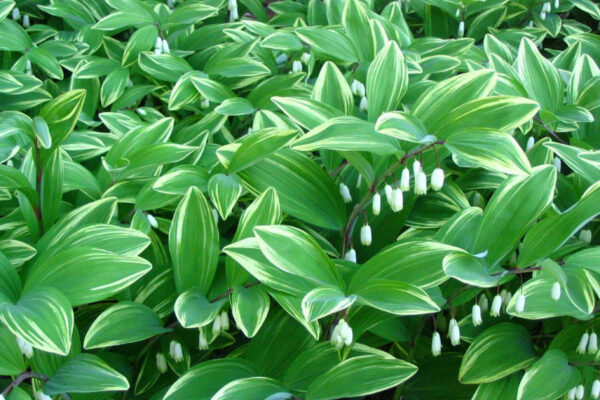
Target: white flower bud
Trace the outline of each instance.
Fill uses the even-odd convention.
[[[386,200],[389,206],[392,207],[393,199],[393,191],[392,187],[388,184],[386,184],[384,188],[384,191],[386,196]]]
[[[400,189],[405,192],[409,191],[410,189],[410,173],[409,169],[405,167],[402,172],[400,182]]]
[[[370,246],[372,242],[372,236],[371,227],[367,224],[362,226],[360,232],[360,236],[361,244],[365,246]]]
[[[596,379],[593,382],[591,390],[591,395],[593,399],[597,399],[600,398],[600,380]]]
[[[463,20],[462,19],[459,23],[458,31],[458,35],[456,35],[460,38],[464,37],[465,29],[465,24]]]
[[[458,324],[454,318],[453,317],[454,322],[451,326],[450,333],[450,339],[452,346],[456,346],[460,344],[460,329]]]
[[[168,43],[166,39],[163,39],[162,42],[162,52],[165,54],[170,54],[170,48]]]
[[[434,357],[440,356],[441,352],[442,346],[440,334],[437,331],[433,333],[431,345],[431,352]]]
[[[420,195],[425,195],[427,192],[427,178],[424,172],[420,171],[416,176],[415,181],[415,186],[414,190],[415,194]]]
[[[576,393],[577,387],[573,387],[573,388],[569,390],[567,396],[569,400],[575,400]]]
[[[555,0],[554,5],[555,8],[559,8],[560,6],[560,0]]]
[[[457,9],[455,13],[455,17],[458,18],[460,15],[460,11],[462,10],[458,9]]]
[[[147,116],[147,114],[146,110],[139,108],[137,108],[136,111],[140,116]]]
[[[589,339],[589,343],[587,348],[587,352],[590,354],[596,354],[598,351],[598,337],[596,333],[592,332],[590,335]]]
[[[356,96],[358,93],[358,87],[359,83],[355,78],[351,84],[351,90],[352,94]]]
[[[165,356],[161,353],[157,353],[156,356],[156,366],[158,370],[161,374],[163,374],[167,371],[168,367],[167,366],[167,362]]]
[[[345,346],[350,346],[353,340],[353,331],[344,319],[341,319],[332,331],[330,340],[333,345],[339,350]]]
[[[288,58],[286,54],[285,53],[281,53],[281,54],[277,56],[275,60],[277,64],[283,64],[287,62]]]
[[[585,354],[586,352],[589,340],[589,335],[586,331],[581,337],[578,345],[576,349],[576,352],[580,354]]]
[[[392,199],[392,203],[391,208],[393,212],[398,212],[402,211],[403,207],[403,195],[402,191],[398,188],[397,188],[393,190]]]
[[[541,11],[540,16],[540,18],[543,22],[546,18],[546,13],[545,11]]]
[[[532,149],[533,148],[535,144],[535,140],[533,136],[530,136],[527,141],[526,147],[526,151],[528,151]]]
[[[214,335],[218,335],[221,332],[222,328],[221,323],[221,319],[218,315],[213,322],[212,328],[212,332]]]
[[[557,301],[560,299],[561,295],[561,286],[559,282],[555,282],[552,287],[551,292],[551,296],[553,300]]]
[[[23,15],[22,22],[23,27],[26,28],[30,27],[30,19],[29,15],[25,15],[27,14]]]
[[[206,109],[209,108],[210,104],[210,100],[209,102],[208,98],[203,98],[200,105],[202,109]]]
[[[228,331],[230,327],[229,317],[227,311],[222,311],[220,315],[221,325],[222,332],[223,331]]]
[[[360,97],[364,97],[366,94],[366,90],[365,86],[362,82],[358,81],[357,90],[357,96]]]
[[[214,220],[215,218],[215,223],[217,223],[218,225],[219,219],[219,215],[217,210],[213,208],[211,209],[213,210],[211,210],[213,214]]]
[[[534,24],[533,20],[530,20],[528,24],[528,27],[532,28],[534,25]]]
[[[308,53],[304,52],[301,56],[300,58],[301,62],[307,65],[309,64],[311,57],[310,53]]]
[[[162,41],[161,37],[157,37],[156,42],[155,40],[154,53],[155,55],[159,55],[162,54]]]
[[[238,10],[237,6],[231,10],[230,11],[229,18],[229,22],[231,22],[236,21],[239,17]]]
[[[433,190],[438,191],[443,187],[445,175],[444,177],[444,171],[440,168],[435,168],[431,175],[431,186]]]
[[[558,172],[560,172],[562,163],[560,158],[556,157],[553,160],[553,164],[555,168],[556,168]]]
[[[417,160],[416,159],[413,163],[413,175],[416,177],[421,170],[421,163]]]
[[[548,13],[551,12],[551,4],[548,2],[547,2],[543,4],[543,6],[542,10]]]
[[[32,65],[30,60],[28,59],[27,58],[25,68],[26,74],[31,75],[32,75]]]
[[[17,343],[20,350],[23,355],[28,359],[32,358],[33,356],[33,349],[32,345],[27,342],[19,337],[16,337]]]
[[[357,258],[356,251],[352,248],[345,253],[344,258],[345,260],[350,261],[355,263],[357,262]]]
[[[591,230],[587,229],[583,229],[582,231],[581,229],[579,236],[579,240],[580,240],[588,244],[590,244],[592,239],[592,234]]]
[[[230,10],[230,11],[237,7],[237,0],[228,0],[228,10]]]
[[[292,63],[292,72],[294,73],[301,72],[303,68],[302,65],[301,61],[297,60],[294,60]]]
[[[173,9],[175,4],[175,0],[167,0],[167,6],[171,9]]]
[[[147,219],[149,223],[153,228],[157,228],[158,227],[158,223],[154,216],[153,217],[150,213],[146,214]]]
[[[481,310],[486,311],[489,309],[489,301],[485,293],[482,293],[479,298],[478,304],[480,305],[481,309]]]
[[[207,339],[203,330],[201,329],[200,328],[199,335],[199,350],[207,350],[209,349],[209,345]]]
[[[14,7],[12,11],[12,18],[14,21],[18,21],[21,19],[21,15],[20,11],[18,7]]]
[[[526,299],[524,295],[525,294],[520,293],[517,298],[515,304],[515,309],[516,313],[521,313],[524,311],[525,307]]]
[[[35,392],[35,399],[38,400],[52,400],[52,397],[42,392]]]
[[[478,304],[474,304],[472,308],[472,321],[474,326],[478,326],[482,324],[482,321],[481,308]]]
[[[448,328],[447,336],[450,337],[452,329],[453,329],[454,325],[458,324],[455,318],[453,318],[449,321]]]
[[[351,194],[349,190],[348,186],[343,183],[341,183],[340,182],[339,187],[340,194],[345,204],[346,203],[350,203],[352,200]]]
[[[359,107],[360,111],[367,111],[368,107],[368,102],[366,97],[364,96],[363,96],[360,101]]]
[[[379,193],[375,193],[373,196],[372,201],[372,209],[373,215],[379,215],[381,210],[381,197]]]
[[[493,317],[498,317],[500,314],[502,303],[502,298],[500,295],[496,295],[493,299],[490,311],[490,315]]]
[[[577,400],[581,400],[584,398],[585,394],[585,390],[584,386],[580,384],[580,385],[577,386],[576,393],[576,398]]]
[[[172,359],[177,362],[181,362],[184,359],[182,347],[180,343],[174,340],[170,342],[170,349],[169,354]]]
[[[504,304],[507,305],[509,304],[511,300],[513,295],[512,294],[511,292],[507,292],[505,297],[504,300]]]

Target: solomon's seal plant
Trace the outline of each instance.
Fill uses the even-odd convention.
[[[597,310],[600,293],[600,45],[598,4],[590,0],[535,1],[413,0],[0,0],[0,400],[52,399],[259,400],[399,399],[518,400],[599,399],[600,395]]]

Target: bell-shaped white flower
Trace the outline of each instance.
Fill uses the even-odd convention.
[[[415,194],[420,195],[425,195],[427,192],[427,179],[426,175],[423,171],[419,171],[419,173],[415,175],[415,186],[414,190]]]
[[[199,332],[199,350],[207,350],[209,349],[209,345],[205,334],[203,329],[200,329]]]
[[[364,96],[363,96],[360,101],[359,106],[360,111],[367,111],[368,107],[368,102],[366,97]]]
[[[168,43],[166,39],[163,39],[162,42],[162,52],[165,54],[170,54],[170,48]]]
[[[576,396],[577,387],[573,387],[568,391],[567,396],[568,400],[575,400]]]
[[[584,354],[586,353],[590,335],[586,331],[581,337],[578,345],[576,349],[576,352],[580,354]]]
[[[440,334],[437,331],[433,333],[431,344],[431,352],[434,357],[440,356],[441,352],[442,346]]]
[[[361,227],[360,234],[360,236],[361,244],[365,246],[370,246],[372,242],[372,236],[371,227],[367,224],[366,224]]]
[[[28,59],[26,60],[25,71],[27,75],[33,75],[32,69],[32,65],[30,60]]]
[[[345,346],[351,346],[353,339],[353,332],[351,328],[344,319],[340,319],[339,323],[333,328],[330,340],[333,345],[339,350]]]
[[[559,282],[554,282],[551,289],[551,298],[556,301],[557,301],[560,299],[561,295],[561,286]]]
[[[149,223],[153,228],[157,228],[158,227],[158,223],[155,217],[149,213],[147,213],[146,216]]]
[[[554,2],[554,6],[555,8],[559,8],[560,6],[560,0],[555,0]]]
[[[544,11],[541,11],[540,16],[540,18],[543,22],[546,19],[547,15],[548,14]]]
[[[220,316],[218,316],[213,320],[212,331],[213,335],[217,335],[222,331],[221,320]]]
[[[237,5],[236,7],[230,10],[229,17],[229,22],[233,22],[237,20],[239,17]]]
[[[421,173],[422,168],[421,163],[417,160],[416,159],[413,163],[413,175],[414,175],[416,179],[416,175],[417,176],[420,171]]]
[[[489,308],[489,301],[485,293],[482,293],[479,298],[478,304],[480,305],[482,311],[487,311]]]
[[[478,326],[482,324],[482,317],[481,308],[479,304],[474,304],[472,307],[472,322],[474,326]]]
[[[525,307],[526,299],[523,293],[520,293],[517,297],[515,304],[515,309],[516,313],[521,313],[524,311]]]
[[[542,10],[548,13],[549,12],[551,12],[551,6],[550,2],[545,2],[543,5],[543,6]]]
[[[21,19],[21,15],[20,11],[18,7],[14,7],[12,11],[12,18],[14,21],[18,21]]]
[[[589,338],[589,344],[588,342],[587,352],[590,354],[596,354],[598,351],[598,337],[597,335],[593,330]]]
[[[32,345],[27,342],[19,337],[16,338],[18,346],[22,354],[28,359],[32,358],[33,356],[33,349]]]
[[[300,60],[301,62],[307,65],[309,64],[311,57],[310,53],[305,52],[301,55]]]
[[[511,292],[507,292],[506,296],[504,300],[504,304],[507,305],[509,304],[511,300],[513,295],[512,294]]]
[[[593,382],[591,390],[591,397],[594,399],[599,399],[600,397],[600,380],[596,379]]]
[[[352,197],[349,189],[348,186],[343,183],[341,183],[340,182],[339,187],[340,194],[344,202],[345,203],[349,203],[352,201]]]
[[[208,98],[203,98],[200,105],[202,109],[206,109],[209,108],[210,104],[210,102]]]
[[[560,172],[562,164],[561,159],[557,157],[556,156],[553,160],[553,165],[556,169],[559,173]]]
[[[592,239],[592,234],[591,230],[587,229],[583,229],[582,231],[581,229],[579,236],[579,240],[580,240],[588,244],[590,244]]]
[[[166,370],[168,369],[167,362],[165,356],[161,353],[160,352],[156,354],[156,366],[158,370],[161,374],[163,374],[168,371]]]
[[[162,39],[159,35],[159,38],[158,36],[155,42],[154,51],[155,56],[156,55],[158,55],[162,54]]]
[[[292,63],[292,71],[293,73],[302,72],[303,66],[302,68],[302,64],[300,60],[294,60]]]
[[[218,225],[219,220],[219,216],[218,211],[214,208],[212,208],[211,211],[212,211],[213,217],[215,221],[215,223],[217,223]]]
[[[52,397],[40,391],[36,392],[35,393],[35,399],[38,400],[52,400]]]
[[[580,384],[580,385],[577,386],[576,391],[576,400],[583,400],[583,399],[585,395],[585,390],[584,386]]]
[[[364,97],[366,92],[365,87],[363,83],[355,79],[354,79],[351,85],[351,90],[354,95],[358,97]]]
[[[532,149],[534,147],[535,143],[535,138],[532,136],[530,136],[527,141],[526,146],[526,151],[528,151]]]
[[[405,167],[402,171],[400,182],[400,189],[405,192],[409,191],[410,189],[410,173],[409,169]]]
[[[282,53],[278,55],[275,60],[277,64],[284,64],[287,62],[288,58],[286,54],[284,53]]]
[[[458,30],[458,35],[456,35],[460,38],[464,37],[465,29],[465,24],[463,20],[462,19],[459,23]]]
[[[501,296],[497,294],[493,299],[490,311],[490,315],[493,317],[497,317],[500,315],[502,304],[502,298]]]
[[[24,16],[23,14],[22,23],[23,27],[26,28],[30,27],[30,19],[29,15],[25,14]]]
[[[386,197],[386,200],[391,209],[392,206],[393,200],[393,191],[392,187],[388,184],[386,184],[384,188],[384,192]]]
[[[223,310],[220,315],[221,325],[221,330],[224,331],[228,331],[230,327],[230,323],[229,316],[227,312],[228,311]]]
[[[354,248],[351,248],[345,253],[344,258],[345,260],[350,261],[356,263],[357,261],[357,257],[356,252]]]
[[[183,361],[184,358],[183,353],[182,347],[180,343],[178,341],[172,340],[170,343],[169,355],[174,361],[179,362]]]
[[[381,211],[381,197],[379,193],[375,193],[373,196],[372,201],[372,209],[373,215],[379,215]]]
[[[398,188],[397,188],[393,190],[392,199],[392,203],[391,208],[393,212],[399,212],[403,210],[403,195],[402,191]]]
[[[450,337],[451,345],[456,346],[460,344],[460,329],[458,324],[454,318],[451,320]],[[454,323],[451,322],[454,321]]]
[[[435,168],[431,175],[431,186],[433,190],[438,191],[443,187],[445,175],[444,177],[444,171],[440,168]]]

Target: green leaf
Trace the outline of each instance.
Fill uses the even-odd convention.
[[[156,55],[146,51],[139,53],[138,64],[143,71],[152,77],[159,80],[170,82],[175,82],[185,73],[192,71],[192,67],[184,59],[174,55],[168,54],[164,54]]]
[[[139,54],[143,51],[146,51],[150,49],[155,45],[158,34],[158,30],[156,26],[151,24],[136,30],[131,36],[128,41],[123,53],[122,62],[123,67],[128,67],[135,63],[138,59]]]
[[[338,286],[342,285],[341,279],[335,266],[331,260],[312,237],[300,229],[284,225],[257,226],[254,230],[255,235],[261,250],[267,259],[278,268],[288,273],[302,277],[317,284]]]
[[[228,165],[228,172],[234,173],[253,165],[279,149],[289,142],[292,137],[296,134],[296,130],[289,130],[277,128],[266,128],[257,131],[253,131],[251,134],[244,136],[243,142],[235,152]]]
[[[557,174],[555,167],[546,165],[534,168],[531,176],[516,176],[508,180],[497,189],[484,211],[474,245],[474,253],[487,252],[486,259],[491,267],[504,258],[517,245],[521,238],[550,205],[553,197]]]
[[[351,114],[353,109],[353,96],[351,89],[343,75],[335,64],[331,62],[327,62],[322,66],[313,88],[311,98],[331,106],[340,111],[346,115]]]
[[[459,380],[466,384],[475,384],[493,382],[510,375],[519,370],[526,368],[537,358],[533,346],[529,333],[523,326],[513,323],[501,323],[485,330],[485,331],[477,336],[464,355],[459,372]]]
[[[52,144],[52,139],[50,133],[49,128],[45,120],[41,116],[37,116],[32,119],[34,131],[37,139],[42,147],[46,149],[50,148]]]
[[[330,119],[341,116],[343,112],[326,103],[320,101],[308,99],[285,97],[273,97],[272,100],[281,110],[295,122],[301,126],[309,130],[314,128]]]
[[[15,376],[26,370],[26,365],[22,354],[18,346],[15,336],[5,327],[0,327],[0,374],[5,375],[10,375]]]
[[[34,64],[47,74],[51,78],[61,80],[63,79],[63,72],[61,67],[56,58],[43,48],[39,47],[30,48],[27,54],[32,63]]]
[[[402,360],[391,358],[384,358],[374,354],[347,359],[315,379],[309,387],[306,396],[306,400],[326,400],[362,396],[382,391],[400,384],[414,375],[417,371],[417,367]]]
[[[485,261],[465,252],[456,252],[448,255],[443,259],[443,267],[444,271],[448,276],[456,279],[461,282],[474,286],[487,288],[496,286],[502,277],[499,275],[491,275]]]
[[[41,206],[41,210],[43,225],[46,229],[50,227],[57,218],[62,197],[64,178],[64,171],[61,153],[59,149],[55,149],[49,156],[44,165],[41,180],[41,191],[40,196]]]
[[[407,283],[388,280],[370,280],[354,292],[359,303],[367,305],[382,311],[397,315],[417,315],[433,313],[439,311],[440,309],[425,291],[416,286]]]
[[[169,250],[172,258],[176,285],[179,293],[184,293],[187,289],[197,286],[202,293],[207,293],[212,283],[216,270],[218,260],[219,244],[218,228],[207,200],[197,188],[191,187],[180,202],[175,212],[169,233]]]
[[[250,287],[236,287],[233,292],[231,302],[232,313],[237,327],[243,332],[246,337],[251,338],[257,334],[267,317],[270,306],[270,298],[264,289],[258,286],[252,286]]]
[[[0,189],[7,190],[17,190],[25,194],[33,207],[37,207],[39,201],[39,197],[36,191],[31,186],[27,178],[18,169],[4,165],[0,165]]]
[[[461,130],[451,135],[446,139],[445,146],[453,153],[459,164],[464,161],[470,166],[475,166],[487,169],[491,171],[496,171],[503,172],[507,174],[530,174],[532,170],[526,155],[518,144],[511,135],[503,132],[486,129],[476,129]]]
[[[410,114],[398,111],[399,112],[388,112],[380,115],[376,122],[375,128],[377,132],[402,140],[415,143],[428,143],[434,141],[435,137],[427,134],[427,130],[417,118]]]
[[[580,383],[580,374],[578,370],[568,364],[568,360],[565,354],[558,350],[548,350],[542,357],[527,370],[520,383],[518,389],[517,400],[552,400],[564,395],[567,391],[576,386]]]
[[[152,189],[165,194],[178,195],[184,196],[190,187],[196,187],[202,192],[206,192],[208,189],[208,175],[204,169],[198,166],[190,165],[182,165],[173,168],[156,180],[152,185]]]
[[[366,61],[370,61],[373,59],[375,52],[374,47],[375,45],[373,35],[367,14],[367,10],[363,3],[357,0],[350,0],[345,3],[342,16],[342,22],[350,39],[358,50],[358,53],[361,60]],[[333,43],[329,44],[333,47]]]
[[[582,149],[574,146],[552,142],[547,142],[543,145],[550,149],[565,162],[565,164],[589,183],[593,183],[600,180],[600,169],[594,167],[592,163],[588,161],[582,156],[586,152]]]
[[[163,328],[161,320],[152,309],[144,305],[128,301],[121,301],[116,304],[108,308],[100,314],[92,324],[86,334],[83,345],[87,349],[101,348],[121,345],[140,341],[162,333],[169,332],[169,328]]]
[[[336,286],[327,285],[329,286],[318,287],[309,292],[303,297],[301,306],[302,306],[303,315],[307,321],[312,322],[331,314],[347,309],[353,304],[356,299],[355,295],[347,296]]]
[[[320,59],[338,61],[346,64],[356,62],[359,58],[358,53],[355,47],[345,34],[337,30],[317,27],[297,28],[296,33],[300,39],[307,43],[310,47]]]
[[[232,400],[241,398],[251,400],[263,400],[275,396],[275,398],[286,398],[291,395],[281,383],[271,378],[263,377],[251,377],[249,378],[244,378],[233,381],[222,387],[212,398],[212,400]]]
[[[254,113],[256,110],[254,107],[247,99],[238,97],[226,99],[219,105],[215,108],[215,112],[223,115],[232,116],[238,116],[250,114]]]
[[[366,91],[368,102],[368,115],[370,121],[376,121],[383,112],[391,111],[395,110],[405,93],[408,87],[408,74],[403,54],[395,41],[390,41],[381,49],[369,67],[367,75],[366,86]]]
[[[211,177],[208,183],[208,192],[212,202],[218,211],[221,218],[226,219],[229,217],[242,192],[241,181],[237,175],[225,174],[216,174]]]
[[[28,275],[25,284],[25,289],[43,286],[51,286],[61,291],[69,300],[73,306],[77,306],[102,300],[120,291],[129,286],[146,274],[152,267],[148,261],[139,257],[119,255],[103,250],[83,246],[81,247],[68,247],[35,264]]]
[[[167,25],[184,25],[186,26],[200,23],[200,22],[217,14],[219,10],[218,8],[210,4],[194,3],[185,3],[178,6],[168,17],[166,21]]]
[[[0,303],[0,320],[11,332],[36,348],[44,351],[61,355],[67,355],[71,347],[71,340],[74,324],[73,312],[68,299],[57,290],[52,288],[36,288],[24,292],[18,300],[13,304],[6,302]]]
[[[67,92],[55,98],[44,105],[40,111],[40,115],[46,122],[52,136],[52,148],[56,148],[66,140],[73,130],[79,118],[86,96],[86,90],[78,89]]]
[[[78,354],[63,364],[50,378],[43,386],[43,392],[48,395],[54,395],[64,393],[93,393],[109,391],[120,391],[129,389],[129,384],[126,378],[108,365],[102,360],[96,356],[89,354]]]
[[[218,315],[225,300],[210,302],[197,288],[193,288],[183,293],[176,300],[174,308],[175,313],[178,320],[184,328],[199,328],[210,324]]]

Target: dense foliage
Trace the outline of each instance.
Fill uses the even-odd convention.
[[[227,0],[0,0],[0,399],[11,399],[322,400],[350,398],[425,400],[539,400],[600,398],[598,338],[594,328],[600,285],[599,223],[600,205],[600,39],[597,31],[600,9],[592,0],[401,0],[307,0],[293,1]]]

